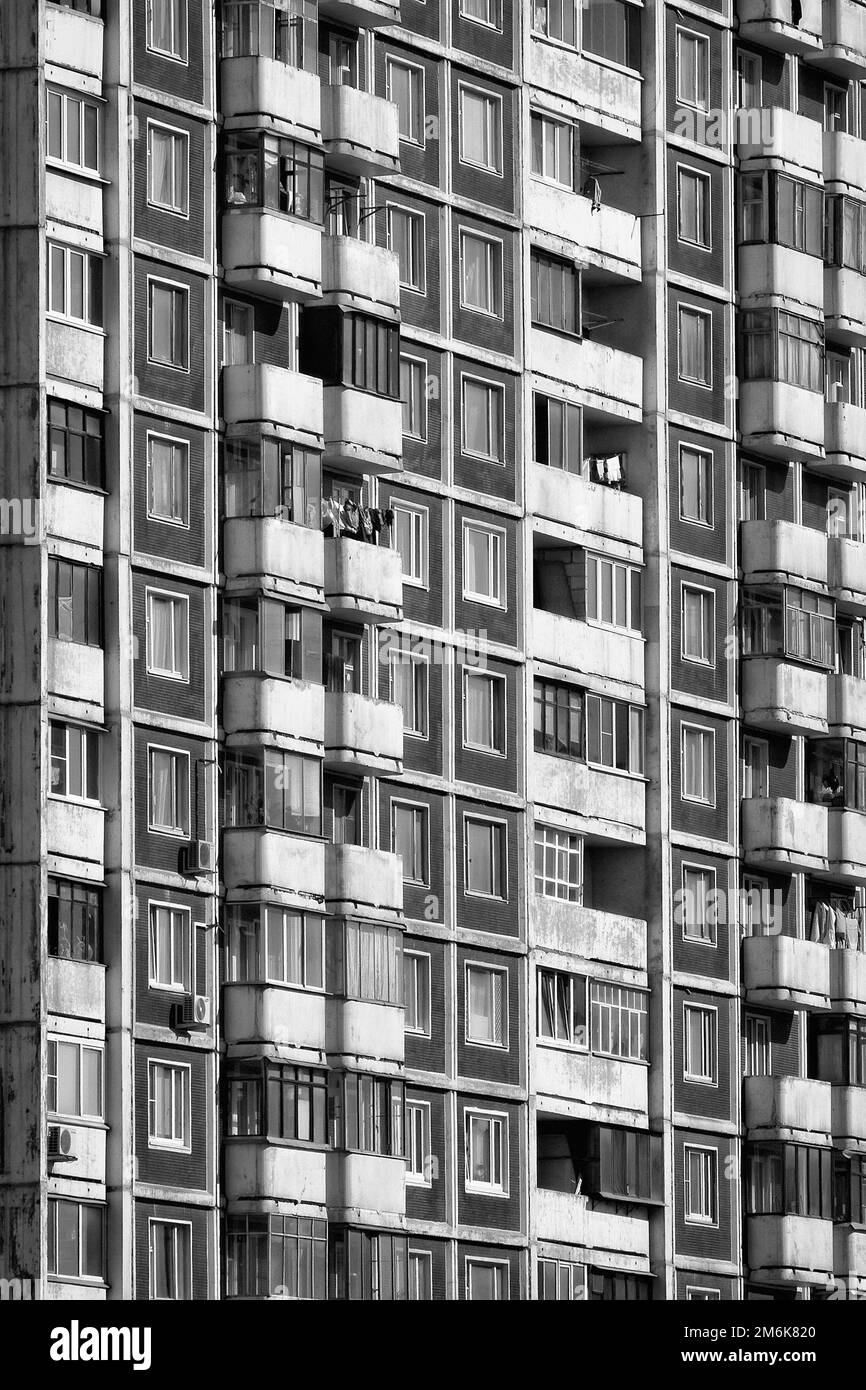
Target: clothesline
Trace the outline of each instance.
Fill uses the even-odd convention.
[[[866,950],[866,907],[862,904],[855,907],[853,911],[848,912],[823,901],[815,905],[811,917],[809,939],[814,942],[824,944],[831,948],[843,948],[859,950]]]
[[[394,519],[393,509],[362,506],[351,499],[340,500],[332,497],[322,498],[322,524],[325,531],[331,531],[336,538],[344,535],[377,544],[379,533],[386,527],[390,528]]]

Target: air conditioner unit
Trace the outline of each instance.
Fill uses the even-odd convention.
[[[59,1126],[49,1126],[48,1134],[47,1158],[49,1163],[68,1162],[75,1162],[76,1156],[72,1150],[73,1137],[70,1130]]]
[[[214,868],[214,851],[211,842],[199,840],[192,843],[183,851],[182,873],[193,875],[212,872]]]
[[[189,1032],[204,1031],[211,1025],[211,1001],[209,997],[204,995],[191,995],[186,997],[182,1003],[176,1006],[176,1015],[175,1026],[177,1030]]]

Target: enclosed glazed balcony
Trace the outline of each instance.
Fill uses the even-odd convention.
[[[48,647],[47,691],[52,694],[87,705],[97,716],[104,704],[104,652],[102,648],[50,637]]]
[[[824,178],[826,185],[841,185],[851,189],[856,195],[866,191],[866,162],[863,158],[863,143],[860,138],[842,131],[830,131],[823,134],[823,147]],[[843,191],[839,187],[834,191]]]
[[[533,327],[530,332],[529,368],[536,373],[570,383],[578,383],[585,406],[605,415],[638,423],[642,420],[643,387],[643,359],[637,356],[589,338],[578,340]]]
[[[530,798],[540,804],[574,812],[584,821],[584,833],[633,844],[645,844],[646,814],[646,781],[642,778],[588,765],[581,761],[533,752],[530,764]]]
[[[866,276],[851,268],[834,266],[824,269],[824,316],[828,335],[843,343],[858,346],[866,345]]]
[[[866,615],[866,543],[842,536],[829,538],[829,574],[831,590],[838,603],[842,604],[848,612],[854,612],[861,616]]]
[[[806,1143],[829,1145],[831,1132],[831,1086],[826,1082],[791,1076],[747,1076],[743,1083],[743,1113],[750,1140],[787,1140]]]
[[[233,983],[224,986],[221,1018],[224,1041],[229,1045],[259,1043],[324,1051],[326,1046],[326,999],[324,994],[263,983]]]
[[[740,35],[743,41],[793,54],[811,54],[822,47],[822,0],[803,0],[799,19],[794,18],[791,0],[738,0],[737,8]]]
[[[749,798],[741,801],[743,853],[751,865],[766,867],[786,867],[828,872],[830,863],[829,811],[827,806],[803,802],[788,798]]]
[[[809,255],[772,243],[740,245],[737,253],[738,275],[737,286],[742,302],[754,299],[764,299],[769,293],[795,299],[798,303],[821,309],[824,302],[824,266],[820,255]]]
[[[282,746],[292,743],[316,745],[320,752],[324,740],[325,726],[323,686],[295,679],[283,679],[261,675],[231,674],[223,676],[222,723],[226,735],[267,734],[276,736]]]
[[[591,538],[601,537],[640,547],[643,534],[643,502],[639,496],[606,485],[591,482],[578,474],[534,462],[530,470],[530,506],[535,516],[555,523],[560,526],[569,526]]]
[[[601,961],[638,971],[645,971],[647,962],[647,921],[535,894],[532,899],[529,929],[530,946],[594,961]]]
[[[743,448],[772,458],[808,460],[823,453],[824,443],[824,414],[821,394],[775,380],[741,380],[739,384],[739,420]]]
[[[227,889],[279,890],[282,899],[296,901],[309,910],[311,897],[323,900],[325,891],[325,846],[323,841],[260,827],[228,827],[223,831],[222,852],[222,876]]]
[[[326,1200],[326,1153],[318,1149],[294,1147],[275,1143],[263,1138],[238,1137],[225,1140],[223,1148],[224,1194],[227,1201],[258,1199],[324,1204]]]
[[[87,14],[84,4],[75,8],[54,4],[46,7],[43,22],[45,26],[45,62],[101,80],[103,69],[103,55],[105,27],[102,18]]]
[[[835,1147],[860,1153],[866,1152],[866,1087],[856,1086],[832,1085],[832,1134]]]
[[[340,385],[324,387],[324,462],[354,474],[373,476],[398,472],[402,466],[402,401]]]
[[[354,692],[328,691],[325,696],[325,764],[329,769],[362,775],[393,776],[401,774],[403,765],[403,714],[400,706],[384,700],[374,699]]]
[[[325,541],[321,531],[269,517],[235,517],[224,522],[222,564],[230,588],[241,588],[249,581],[261,581],[264,589],[275,593],[321,600],[325,576]]]
[[[741,668],[741,702],[744,720],[752,727],[790,734],[827,733],[828,728],[829,677],[827,672],[774,657],[752,657],[743,660]]]
[[[804,581],[810,585],[827,585],[829,581],[827,537],[825,531],[801,526],[787,521],[748,521],[740,524],[740,563],[745,584],[760,584]]]
[[[397,920],[402,917],[403,903],[403,885],[402,862],[399,856],[385,851],[352,844],[333,844],[327,846],[326,862],[327,898],[330,912],[335,915],[361,916],[377,919]]]
[[[777,159],[794,168],[819,175],[823,169],[822,126],[820,122],[779,107],[762,106],[750,109],[740,109],[735,112],[736,152],[742,161]],[[788,0],[770,0],[771,3],[787,6]]]
[[[573,243],[580,248],[581,264],[592,267],[607,276],[636,281],[641,279],[641,220],[631,213],[603,204],[599,209],[589,198],[535,178],[528,178],[524,186],[524,217],[529,225],[551,235]]]
[[[538,1096],[567,1102],[569,1116],[573,1118],[585,1118],[611,1123],[634,1123],[635,1117],[646,1117],[648,1101],[648,1067],[644,1064],[594,1055],[590,1053],[537,1043],[534,1052],[534,1088]]]
[[[641,134],[641,103],[642,81],[638,72],[610,66],[587,52],[581,53],[547,41],[533,33],[530,41],[527,61],[526,82],[552,92],[567,92],[578,105],[580,122],[598,135],[612,141],[621,140],[639,141]]]
[[[100,329],[64,322],[48,318],[45,325],[45,372],[58,380],[67,380],[102,391],[104,385],[106,336]]]
[[[399,552],[361,541],[341,537],[325,539],[325,596],[332,615],[358,622],[388,625],[402,621],[402,564]]]
[[[402,1215],[405,1211],[405,1160],[379,1155],[338,1151],[327,1154],[327,1201],[330,1219],[335,1219],[335,1212],[367,1212],[379,1219],[379,1214]]]
[[[322,291],[322,233],[318,226],[309,222],[285,217],[258,207],[227,209],[222,218],[222,261],[227,285],[249,293],[275,299],[301,301],[320,298]]]
[[[321,129],[320,83],[317,74],[265,56],[223,57],[220,67],[221,93],[221,109],[227,124],[277,129],[283,134],[306,141],[318,141]]]
[[[268,364],[258,364],[223,366],[221,377],[223,400],[223,417],[229,426],[269,426],[284,437],[292,437],[314,448],[321,448],[323,429],[323,407],[322,384],[320,380]]]
[[[866,78],[866,12],[860,0],[823,0],[823,49],[815,54],[812,61],[830,74],[845,78]]]
[[[826,460],[815,466],[817,471],[825,472],[835,477],[844,477],[853,481],[863,480],[866,475],[866,408],[843,402],[825,401],[825,446]]]
[[[747,1259],[752,1281],[770,1284],[802,1284],[824,1286],[831,1280],[833,1268],[833,1224],[828,1220],[792,1215],[752,1215],[745,1218]]]
[[[535,660],[555,665],[567,664],[571,671],[594,675],[632,687],[635,692],[643,691],[645,681],[645,641],[640,635],[609,629],[535,607],[532,611],[532,630],[529,643],[531,655]]]
[[[820,1012],[828,1012],[830,1005],[830,957],[836,954],[820,943],[778,934],[770,936],[746,937],[743,941],[743,982],[748,1002],[773,1008],[798,1009]]]
[[[374,29],[388,25],[400,24],[400,7],[399,0],[319,0],[319,12],[323,17],[341,23],[365,29]]]
[[[616,1206],[602,1202],[595,1204],[583,1194],[556,1191],[539,1187],[534,1194],[533,1203],[535,1213],[537,1238],[566,1245],[584,1247],[589,1251],[612,1252],[627,1258],[617,1261],[617,1269],[647,1270],[649,1255],[649,1223],[647,1213],[634,1206]]]
[[[322,136],[328,167],[354,176],[376,178],[392,176],[400,171],[398,113],[396,105],[380,97],[347,85],[322,86],[321,101]]]
[[[45,843],[47,852],[61,857],[101,864],[104,858],[105,842],[105,812],[102,808],[49,797],[44,809]]]
[[[833,1012],[849,1013],[862,1017],[866,1014],[866,953],[853,949],[833,949],[829,951],[830,963],[830,999]]]
[[[105,1022],[105,967],[99,963],[47,956],[44,962],[44,969],[46,985],[46,1005],[49,1012],[56,1016],[83,1018],[101,1022]]]
[[[371,243],[349,236],[335,236],[326,238],[323,247],[322,288],[325,301],[368,312],[372,312],[381,317],[396,316],[400,309],[399,261],[394,253]]]
[[[328,1000],[326,1047],[329,1056],[382,1058],[402,1064],[405,1050],[404,1011],[402,1006],[338,998]]]

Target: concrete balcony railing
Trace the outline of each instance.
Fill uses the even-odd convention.
[[[325,596],[332,615],[355,621],[384,625],[400,622],[402,618],[402,563],[398,551],[342,537],[325,539]]]
[[[42,503],[44,520],[43,534],[77,542],[99,550],[103,549],[104,529],[104,509],[105,499],[102,493],[52,482],[46,489]]]
[[[46,323],[45,354],[45,371],[52,377],[91,387],[100,392],[104,386],[104,367],[106,336],[101,330],[71,323],[48,319]]]
[[[829,873],[830,853],[829,811],[826,806],[777,797],[773,798],[748,798],[741,801],[743,853],[750,864],[771,868],[780,866]]]
[[[291,1147],[271,1142],[263,1138],[238,1137],[225,1140],[223,1145],[224,1191],[227,1201],[260,1199],[323,1205],[326,1201],[326,1163],[328,1156],[324,1150]]]
[[[402,405],[400,401],[345,386],[326,386],[324,390],[324,462],[354,474],[375,476],[399,472],[402,466]]]
[[[751,1280],[763,1283],[804,1284],[824,1286],[831,1280],[833,1266],[833,1225],[829,1220],[789,1215],[753,1215],[745,1217],[746,1254]]]
[[[741,666],[741,702],[744,720],[751,726],[774,732],[796,735],[828,732],[830,676],[826,672],[774,657],[753,657],[744,659]]]
[[[302,301],[321,298],[322,289],[322,233],[320,227],[312,223],[290,218],[256,207],[226,210],[222,217],[222,261],[227,285],[249,293],[283,301]]]
[[[46,987],[46,1006],[50,1014],[57,1016],[83,1018],[100,1022],[105,1022],[105,967],[101,964],[49,956],[45,959],[44,968]]]
[[[530,798],[539,804],[573,812],[583,820],[584,833],[629,844],[644,844],[646,827],[646,783],[644,779],[589,765],[581,761],[534,752],[530,762]]]
[[[524,217],[529,226],[573,243],[580,248],[581,263],[592,266],[626,280],[639,281],[641,277],[641,220],[632,214],[604,204],[594,211],[591,199],[534,178],[528,178],[524,185]]]
[[[866,161],[863,157],[863,143],[860,138],[841,131],[823,133],[823,155],[825,185],[843,185],[859,195],[866,191]],[[843,191],[837,187],[831,191]]]
[[[222,114],[229,125],[275,128],[288,135],[302,140],[318,142],[321,132],[320,84],[317,75],[267,57],[225,57],[220,64],[221,98]]]
[[[320,0],[319,11],[325,18],[356,27],[367,29],[374,29],[388,25],[396,25],[400,23],[400,0]]]
[[[388,177],[400,172],[398,113],[396,105],[382,98],[349,86],[334,85],[321,88],[323,143],[329,167],[360,177]]]
[[[861,1017],[866,1015],[866,952],[850,949],[833,949],[829,951],[830,997],[831,1007],[834,1012],[850,1013]]]
[[[101,711],[104,703],[104,650],[100,647],[94,647],[50,637],[48,647],[47,692],[92,707],[95,712]]]
[[[350,692],[328,691],[325,696],[325,766],[333,770],[361,775],[398,776],[403,772],[403,715],[401,706]]]
[[[866,78],[866,11],[859,0],[823,0],[823,49],[813,57],[813,62],[828,72],[844,78]]]
[[[533,607],[530,651],[535,660],[561,665],[566,662],[572,672],[595,676],[632,688],[629,693],[637,694],[645,688],[645,642],[640,635],[617,631]]]
[[[340,1056],[356,1058],[363,1057],[403,1064],[405,1051],[404,1010],[401,1006],[338,998],[328,1000],[326,1050],[330,1057]]]
[[[261,586],[276,593],[321,600],[325,581],[325,546],[322,532],[274,518],[265,517],[229,518],[224,524],[222,564],[230,588],[239,588],[250,579],[266,581]]]
[[[405,1212],[405,1160],[373,1154],[337,1151],[327,1154],[327,1201],[330,1219],[334,1219],[334,1212],[374,1214],[378,1224],[379,1214],[402,1216]]]
[[[323,433],[323,390],[321,380],[267,364],[233,365],[222,368],[223,417],[228,425],[269,426],[315,448],[321,448]]]
[[[351,844],[332,844],[327,846],[326,859],[327,901],[331,915],[359,915],[377,919],[398,920],[403,916],[403,883],[402,862],[399,856],[385,851]]]
[[[647,924],[645,920],[633,918],[535,894],[532,899],[529,921],[529,946],[591,961],[605,962],[643,973],[647,966]]]
[[[738,0],[737,7],[740,32],[744,42],[754,42],[765,47],[796,54],[810,54],[822,47],[822,0],[803,0],[800,19],[796,22],[792,16],[792,7],[788,0]]]
[[[602,1123],[633,1123],[636,1116],[646,1117],[648,1098],[648,1069],[646,1065],[545,1044],[537,1040],[534,1049],[534,1088],[537,1095],[568,1102],[568,1113],[574,1117],[591,1118]]]
[[[568,92],[579,107],[578,116],[580,123],[602,134],[608,134],[617,139],[640,140],[642,79],[640,75],[609,66],[588,53],[581,54],[548,42],[533,33],[528,47],[526,82],[552,92]]]
[[[850,1280],[848,1287],[848,1299],[857,1296],[861,1299],[866,1295],[866,1231],[846,1225],[834,1225],[834,1273],[838,1279]]]
[[[63,172],[49,165],[46,170],[45,183],[46,215],[48,219],[91,232],[102,237],[104,230],[103,203],[103,184],[97,180],[88,180]]]
[[[52,1126],[56,1124],[69,1131],[71,1138],[70,1157],[61,1164],[49,1165],[49,1173],[53,1176],[101,1184],[106,1182],[106,1161],[107,1127],[103,1125],[86,1125],[70,1120],[50,1118],[49,1122]]]
[[[866,679],[839,674],[829,676],[829,723],[835,733],[861,739],[866,738]]]
[[[308,1049],[323,1052],[326,1046],[326,1020],[327,1002],[324,994],[261,983],[231,983],[224,986],[221,1019],[224,1040],[228,1046],[253,1043]]]
[[[744,309],[749,307],[748,300],[760,299],[764,303],[768,294],[794,299],[799,303],[821,310],[824,302],[824,269],[821,257],[808,255],[773,243],[740,245],[737,252],[738,274],[738,288]]]
[[[829,1145],[831,1140],[831,1086],[826,1082],[791,1076],[747,1076],[743,1083],[743,1102],[744,1122],[751,1140],[774,1140]]]
[[[833,808],[829,813],[829,848],[830,870],[834,876],[858,884],[866,875],[866,814],[853,810],[841,810]]]
[[[326,238],[323,246],[322,289],[326,301],[365,311],[371,311],[381,316],[397,317],[400,308],[399,261],[393,252],[354,237],[337,236]]]
[[[103,56],[105,25],[101,19],[92,17],[80,11],[54,5],[47,6],[44,13],[45,37],[45,62],[101,80],[103,69]]]
[[[739,382],[739,420],[743,448],[769,457],[808,460],[823,453],[824,442],[823,397],[817,393],[781,382],[769,380],[749,380]]]
[[[844,605],[848,612],[855,612],[861,616],[866,615],[866,544],[844,537],[831,537],[828,542],[829,576],[831,591],[838,602]]]
[[[53,1278],[42,1282],[40,1296],[48,1301],[107,1301],[108,1291],[107,1287],[101,1284],[95,1285],[88,1285],[80,1282],[58,1280]]]
[[[323,687],[310,682],[252,674],[234,673],[223,677],[222,722],[226,736],[267,733],[291,742],[302,751],[322,751],[325,731],[324,700]]]
[[[743,940],[743,982],[748,1002],[773,1008],[802,1009],[824,1013],[830,1008],[830,958],[838,953],[821,944],[779,934],[771,936],[748,937]]]
[[[601,484],[589,482],[580,475],[539,464],[532,464],[529,476],[531,509],[535,516],[563,526],[569,526],[591,538],[611,539],[638,547],[642,546],[643,526],[643,506],[641,497]]]
[[[745,584],[777,583],[805,581],[811,585],[829,585],[829,574],[827,537],[825,531],[797,525],[787,521],[748,521],[740,524],[740,563]]]
[[[866,408],[843,402],[825,402],[825,446],[826,458],[821,465],[816,465],[816,470],[858,481],[866,479]]]
[[[832,1085],[832,1133],[834,1145],[839,1148],[860,1153],[866,1152],[866,1087],[856,1086]]]
[[[325,845],[323,841],[263,827],[229,828],[223,831],[222,854],[222,876],[227,889],[277,889],[285,900],[297,900],[302,907],[309,910],[311,897],[324,901],[325,887]]]
[[[858,346],[866,345],[866,277],[855,270],[847,267],[827,267],[824,271],[824,316],[828,335],[846,344]]]
[[[779,107],[748,108],[735,111],[735,131],[737,153],[742,161],[777,159],[804,172],[821,175],[823,165],[822,126],[820,122]],[[774,3],[786,4],[786,0],[773,0]]]
[[[101,865],[104,859],[105,843],[105,811],[100,807],[85,805],[49,796],[44,810],[45,844],[47,852],[75,861],[80,860]]]
[[[643,386],[643,361],[640,357],[589,338],[575,339],[533,327],[530,332],[530,370],[570,384],[578,383],[586,406],[617,419],[639,423],[642,418]]]
[[[633,1204],[625,1205],[619,1210],[611,1203],[601,1202],[595,1207],[591,1199],[582,1194],[561,1192],[539,1187],[532,1196],[536,1227],[535,1232],[538,1239],[631,1257],[623,1267],[648,1268],[649,1246],[649,1223],[647,1214],[641,1215]]]

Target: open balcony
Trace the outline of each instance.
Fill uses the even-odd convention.
[[[859,0],[823,0],[823,49],[815,54],[812,61],[830,74],[844,78],[866,78],[866,11]]]
[[[842,131],[832,131],[823,133],[823,155],[825,185],[843,185],[860,197],[866,189],[866,162],[863,158],[863,143],[860,138]],[[834,191],[843,191],[837,187]]]
[[[325,597],[332,615],[352,621],[383,625],[389,625],[402,621],[402,564],[399,552],[362,541],[342,537],[325,539]]]
[[[47,692],[89,707],[90,712],[98,717],[104,702],[104,650],[100,648],[50,637],[48,647]]]
[[[866,346],[866,277],[850,267],[825,267],[824,274],[824,314],[826,330],[829,337],[849,345]]]
[[[829,1146],[831,1133],[831,1086],[826,1082],[791,1076],[747,1076],[743,1083],[743,1116],[750,1140],[781,1140]]]
[[[398,472],[402,467],[402,405],[400,401],[345,386],[324,387],[324,462],[346,472],[359,475],[376,476]]]
[[[578,383],[585,406],[603,415],[638,423],[642,420],[643,400],[643,361],[640,357],[590,338],[574,339],[538,328],[531,328],[530,335],[529,368],[534,372],[572,384]]]
[[[277,890],[286,901],[291,900],[309,910],[311,897],[323,900],[325,891],[325,846],[323,841],[261,827],[238,828],[230,827],[223,831],[221,864],[223,880],[227,889]]]
[[[323,1205],[326,1201],[326,1153],[321,1150],[276,1144],[264,1138],[239,1137],[226,1140],[223,1145],[224,1195],[227,1201],[250,1200],[258,1199]]]
[[[317,75],[265,56],[242,56],[222,59],[220,69],[222,113],[228,125],[274,129],[285,135],[305,141],[319,142],[321,127],[320,83]]]
[[[647,921],[535,894],[532,899],[529,923],[529,946],[591,961],[601,961],[636,971],[645,971],[647,964]]]
[[[863,951],[851,949],[833,949],[828,952],[829,956],[830,982],[830,1001],[832,1011],[853,1014],[861,1017],[866,1016],[866,955]]]
[[[322,289],[322,233],[320,227],[312,223],[285,217],[258,207],[226,210],[222,218],[222,261],[227,285],[248,293],[283,301],[302,301],[321,298]]]
[[[323,141],[328,167],[359,177],[389,177],[400,172],[398,113],[396,105],[383,98],[347,85],[330,85],[321,88]]]
[[[102,493],[79,487],[68,486],[58,482],[50,482],[42,500],[44,523],[43,534],[75,542],[99,550],[103,549],[105,497]]]
[[[254,582],[272,593],[321,601],[325,583],[325,541],[321,531],[299,526],[275,517],[228,518],[224,523],[222,561],[228,587],[237,591]]]
[[[829,848],[830,870],[834,877],[858,884],[866,877],[866,814],[855,810],[834,808],[829,811]]]
[[[321,380],[267,364],[230,365],[222,369],[221,380],[223,401],[222,412],[227,425],[239,427],[268,427],[282,437],[294,438],[312,448],[321,448],[323,432],[323,390]]]
[[[562,526],[568,526],[585,536],[588,544],[599,538],[614,540],[637,547],[642,546],[643,526],[643,500],[636,495],[602,484],[590,482],[580,475],[534,462],[530,469],[530,507],[535,516]]]
[[[43,963],[46,985],[46,1006],[50,1014],[57,1016],[82,1018],[100,1022],[105,1022],[105,966],[97,963],[48,956]]]
[[[828,1012],[830,1005],[830,957],[836,955],[823,944],[778,934],[770,936],[746,937],[743,941],[743,982],[748,1003],[779,1009],[801,1009],[817,1012]]]
[[[627,1257],[625,1261],[617,1261],[617,1268],[648,1269],[649,1249],[649,1216],[631,1204],[615,1204],[602,1201],[597,1204],[582,1194],[557,1191],[540,1187],[534,1192],[535,1232],[538,1239]]]
[[[849,1151],[860,1153],[866,1152],[866,1087],[856,1086],[832,1085],[832,1134],[835,1147]]]
[[[104,385],[106,336],[101,330],[72,323],[63,322],[49,318],[46,322],[45,351],[45,371],[50,377],[73,382],[102,392]]]
[[[325,732],[323,686],[299,680],[248,674],[230,674],[223,677],[222,723],[226,735],[268,734],[295,744],[303,751],[322,751]],[[304,744],[313,745],[310,750],[303,749]]]
[[[402,1064],[405,1050],[404,1009],[400,1006],[349,999],[331,998],[328,1002],[326,1037],[326,1050],[330,1057],[374,1058]]]
[[[71,1136],[70,1157],[60,1165],[49,1167],[52,1176],[99,1184],[104,1184],[106,1180],[106,1163],[107,1127],[103,1125],[87,1125],[64,1120],[63,1128],[68,1130]]]
[[[748,521],[740,524],[740,564],[745,584],[770,584],[804,581],[808,586],[828,585],[829,577],[827,536],[825,531],[802,526],[786,521]]]
[[[866,680],[842,674],[829,676],[829,721],[834,734],[866,740]]]
[[[572,243],[579,248],[581,263],[607,277],[637,281],[641,280],[641,221],[633,214],[604,204],[599,208],[594,206],[591,199],[535,178],[528,178],[524,185],[524,217],[529,226]]]
[[[102,19],[90,16],[82,10],[53,5],[45,7],[43,22],[45,28],[45,62],[102,81],[105,24]]]
[[[785,734],[796,735],[827,732],[829,724],[829,683],[831,679],[825,671],[787,661],[781,658],[752,656],[743,660],[741,667],[741,702],[744,720],[749,726]]]
[[[735,115],[736,151],[742,161],[778,159],[797,170],[821,175],[823,167],[822,122],[794,113],[780,106],[736,110]],[[785,5],[788,0],[771,0],[771,3]]]
[[[864,542],[840,536],[830,538],[828,542],[829,574],[831,592],[838,602],[848,611],[862,616],[866,615],[866,546]]]
[[[770,380],[747,380],[739,382],[739,423],[743,449],[776,459],[795,459],[807,461],[824,454],[824,423],[823,398],[817,393],[786,383]]]
[[[381,317],[397,317],[400,308],[399,265],[397,256],[392,252],[356,237],[335,236],[326,238],[323,246],[322,289],[325,300],[364,312],[372,312]]]
[[[385,851],[352,844],[333,844],[327,846],[326,861],[327,897],[329,911],[334,915],[362,916],[368,918],[398,921],[402,918],[403,904],[403,885],[402,862],[399,856]]]
[[[825,460],[810,465],[817,471],[828,474],[833,477],[843,477],[852,481],[866,480],[866,408],[843,402],[825,401]]]
[[[633,688],[631,694],[643,691],[645,682],[645,642],[641,635],[612,630],[535,607],[532,611],[532,628],[529,640],[530,654],[535,660],[555,665],[567,664],[572,672],[595,676]]]
[[[764,304],[769,293],[789,298],[795,292],[797,302],[821,310],[824,302],[824,269],[821,257],[809,255],[772,243],[740,245],[737,254],[738,274],[737,285],[742,305],[748,308],[748,301],[758,299]]]
[[[105,845],[105,811],[100,807],[86,805],[49,796],[44,809],[45,846],[48,853],[67,859],[72,863],[83,861],[101,866],[104,859]]]
[[[224,986],[221,1019],[223,1038],[228,1046],[247,1044],[270,1044],[276,1047],[295,1047],[323,1052],[326,1047],[326,999],[324,994],[261,983],[231,983]]]
[[[588,765],[584,762],[535,752],[530,761],[529,795],[536,803],[575,813],[584,822],[584,833],[629,844],[644,844],[646,827],[646,781],[642,778]]]
[[[327,1200],[329,1219],[340,1219],[337,1213],[370,1213],[380,1220],[380,1212],[398,1216],[405,1214],[405,1160],[373,1154],[355,1153],[337,1151],[327,1154]]]
[[[325,766],[333,770],[360,775],[401,776],[403,765],[403,712],[399,705],[351,692],[328,691],[325,696]]]
[[[789,868],[829,873],[830,861],[830,837],[827,806],[808,803],[789,798],[747,798],[741,802],[743,854],[750,865],[768,868]]]
[[[48,166],[45,175],[45,211],[48,219],[91,232],[99,237],[104,233],[104,217],[103,184],[97,180],[84,180]]]
[[[824,1287],[831,1281],[833,1268],[833,1225],[829,1220],[791,1215],[754,1215],[745,1217],[746,1250],[750,1276],[753,1281],[769,1284],[802,1284]]]
[[[794,19],[790,0],[738,0],[737,7],[740,34],[743,41],[793,54],[812,54],[822,47],[822,0],[802,0],[800,19]]]
[[[598,136],[612,142],[624,140],[639,141],[641,136],[641,107],[642,81],[639,74],[613,67],[587,53],[580,54],[532,35],[527,56],[526,82],[549,91],[567,93],[578,105],[580,123]]]
[[[862,1300],[866,1295],[866,1231],[859,1228],[841,1224],[834,1226],[834,1271],[837,1278],[848,1281],[848,1298],[856,1297]]]
[[[538,1096],[566,1103],[570,1118],[584,1118],[611,1124],[633,1124],[636,1117],[646,1117],[648,1102],[648,1068],[644,1064],[594,1055],[588,1052],[536,1043],[534,1050],[534,1090]]]

